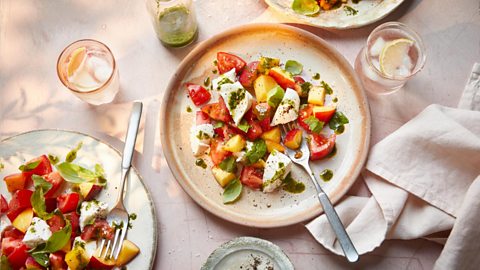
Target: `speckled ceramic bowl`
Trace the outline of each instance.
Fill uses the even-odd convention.
[[[215,36],[197,46],[181,63],[165,91],[160,118],[160,131],[163,150],[169,166],[176,179],[188,194],[202,207],[221,218],[243,225],[258,227],[276,227],[288,225],[308,220],[320,214],[322,209],[316,197],[315,189],[308,176],[300,167],[293,166],[292,176],[306,185],[306,190],[300,194],[291,194],[282,190],[266,194],[245,187],[241,198],[233,204],[225,205],[222,201],[222,189],[216,182],[209,169],[203,169],[195,165],[196,158],[192,154],[189,139],[189,131],[195,120],[195,112],[188,112],[187,107],[195,107],[188,97],[184,84],[190,82],[201,84],[207,76],[212,78],[217,75],[212,73],[217,52],[222,51],[231,52],[240,56],[248,62],[262,55],[280,58],[283,63],[290,59],[296,60],[304,65],[304,76],[308,81],[317,72],[321,74],[321,78],[331,85],[338,99],[337,107],[349,117],[350,122],[342,135],[337,138],[337,154],[332,158],[312,163],[312,170],[317,174],[327,168],[333,170],[334,176],[330,181],[321,183],[333,203],[337,202],[346,192],[354,182],[359,174],[367,155],[370,133],[370,116],[366,97],[352,68],[342,55],[322,39],[308,32],[291,26],[276,24],[251,24],[232,29]],[[210,162],[210,158],[206,157],[205,161]]]

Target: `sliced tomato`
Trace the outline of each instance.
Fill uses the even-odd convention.
[[[68,269],[68,265],[66,263],[64,259],[65,257],[65,253],[61,251],[56,251],[58,252],[52,253],[49,255],[50,267],[51,270],[66,270]]]
[[[207,114],[202,111],[197,111],[196,114],[196,125],[207,124],[211,124],[211,122],[212,122],[210,118]]]
[[[34,191],[23,189],[23,190],[19,190],[14,193],[8,205],[9,209],[7,213],[7,217],[10,219],[11,223],[24,209],[33,207],[31,205],[30,199],[33,192]]]
[[[232,154],[232,153],[223,149],[223,145],[224,145],[222,141],[218,139],[214,139],[211,143],[210,148],[210,156],[214,165],[218,165],[219,164],[226,158]]]
[[[187,83],[186,86],[190,97],[193,103],[197,106],[198,106],[202,105],[206,103],[211,99],[211,95],[210,92],[200,85],[189,83]]]
[[[250,187],[251,188],[255,189],[259,189],[262,187],[263,179],[262,181],[263,175],[263,170],[261,169],[255,168],[251,166],[244,166],[241,173],[240,180],[243,184]]]
[[[45,180],[52,184],[52,186],[50,190],[45,194],[45,197],[48,198],[54,196],[55,194],[60,188],[64,182],[65,180],[63,179],[58,171],[54,172],[52,172],[45,176]]]
[[[256,121],[249,121],[250,128],[248,130],[247,134],[247,138],[252,141],[253,141],[258,138],[263,134],[263,131],[261,125]]]
[[[217,55],[217,66],[220,74],[222,74],[229,71],[234,68],[235,68],[237,74],[241,72],[245,66],[246,62],[238,56],[224,52],[218,52]]]
[[[79,215],[74,211],[75,212],[71,212],[65,215],[65,218],[70,222],[72,229],[71,239],[73,239],[80,234],[79,217]]]
[[[53,212],[57,207],[57,198],[53,197],[49,197],[51,198],[45,198],[46,211],[49,212]]]
[[[24,189],[27,183],[28,178],[28,174],[21,172],[23,173],[18,173],[9,175],[4,177],[4,180],[6,185],[9,192],[14,192],[17,190]]]
[[[58,231],[62,229],[66,224],[64,220],[61,216],[57,215],[53,215],[50,219],[47,220],[47,223],[50,227],[50,231],[51,229],[52,233]]]
[[[82,240],[87,241],[94,239],[104,238],[107,239],[112,239],[114,235],[114,229],[110,226],[106,220],[100,219],[96,219],[98,220],[95,220],[94,224],[85,226],[81,234],[81,236]]]
[[[222,97],[220,97],[218,102],[216,103],[208,104],[202,107],[201,111],[205,113],[211,118],[215,120],[221,121],[225,123],[228,123],[232,121],[232,119],[227,108],[225,103]]]
[[[20,269],[24,266],[27,259],[29,255],[27,252],[28,248],[25,244],[21,243],[19,246],[15,247],[11,253],[7,256],[10,266],[14,269]]]
[[[305,83],[305,79],[304,81],[303,77],[299,76],[293,76],[293,78],[295,82],[295,83],[300,84],[301,84]]]
[[[22,239],[15,238],[9,237],[3,237],[1,243],[1,251],[3,255],[8,256],[14,251],[14,249],[22,245],[23,244]]]
[[[308,144],[310,151],[310,160],[318,160],[323,158],[330,154],[333,149],[335,145],[336,135],[332,134],[328,137],[326,137],[320,134],[310,134],[309,137]]]
[[[2,232],[2,238],[11,238],[15,239],[22,240],[24,236],[24,233],[23,233],[12,226],[8,227]]]
[[[26,163],[28,164],[40,161],[39,165],[35,168],[27,172],[31,173],[29,174],[34,174],[42,176],[43,175],[48,174],[52,172],[52,167],[50,162],[47,156],[45,155],[43,155],[31,160],[28,162]]]
[[[314,106],[310,104],[309,104],[303,108],[299,110],[298,120],[298,124],[306,131],[309,133],[311,133],[310,129],[308,124],[303,121],[311,116],[313,116],[313,108]]]
[[[0,214],[2,214],[7,213],[8,209],[9,209],[8,204],[4,196],[0,194]]]
[[[258,76],[258,71],[257,66],[258,68],[259,61],[255,61],[250,63],[244,68],[239,77],[239,82],[246,88],[252,88],[255,80]]]
[[[245,133],[232,125],[226,124],[221,127],[217,128],[214,129],[214,132],[219,136],[217,137],[223,141],[225,141],[237,134],[245,135]]]
[[[62,213],[66,213],[71,212],[76,210],[79,202],[80,200],[80,196],[77,192],[74,192],[66,194],[61,194],[61,195],[57,197],[57,206]]]
[[[26,261],[25,264],[26,269],[31,270],[42,270],[46,268],[42,267],[39,263],[37,263],[33,257],[29,256]]]
[[[266,117],[266,118],[260,121],[259,122],[259,123],[261,127],[263,132],[266,132],[272,129],[273,127],[271,125],[271,121],[270,117]]]

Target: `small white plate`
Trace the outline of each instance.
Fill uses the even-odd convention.
[[[259,269],[292,270],[295,268],[285,253],[276,245],[268,241],[262,239],[251,237],[240,237],[223,244],[212,253],[200,270],[212,270],[235,269]]]
[[[103,166],[107,180],[107,186],[99,193],[98,200],[106,202],[112,208],[117,198],[120,184],[121,164],[121,156],[119,151],[95,138],[76,132],[56,130],[37,130],[20,134],[6,139],[0,142],[0,161],[5,167],[0,173],[1,180],[8,174],[18,173],[18,166],[37,156],[51,154],[56,155],[63,159],[67,153],[79,143],[83,141],[83,145],[78,154],[75,163],[92,169],[97,162]],[[128,230],[127,238],[133,242],[140,248],[140,252],[136,258],[127,265],[127,269],[151,269],[155,258],[157,242],[157,233],[156,216],[153,201],[137,170],[132,167],[126,187],[124,202],[128,212],[137,214],[137,218],[131,222],[133,227]],[[2,193],[9,201],[11,196],[4,187],[4,183],[0,183],[2,187]]]
[[[364,0],[354,5],[351,1],[348,1],[348,5],[359,12],[355,15],[348,15],[345,11],[343,5],[339,8],[327,11],[321,10],[316,16],[308,16],[296,13],[291,7],[293,0],[265,0],[266,3],[276,11],[302,23],[322,28],[341,29],[357,28],[366,25],[373,23],[383,18],[389,14],[405,0]]]

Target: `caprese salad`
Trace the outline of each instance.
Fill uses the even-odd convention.
[[[131,241],[125,240],[117,260],[100,258],[97,248],[97,239],[113,239],[116,224],[110,224],[105,220],[108,213],[108,203],[95,199],[107,183],[102,166],[98,164],[91,170],[73,163],[81,146],[81,142],[77,147],[68,153],[64,161],[60,162],[58,157],[51,155],[42,155],[27,162],[19,167],[19,172],[4,177],[6,188],[11,194],[11,198],[8,202],[2,193],[0,197],[1,223],[1,269],[52,269],[56,270],[65,269],[77,270],[84,269],[111,269],[117,266],[124,266],[140,252],[139,248]],[[135,219],[136,215],[132,215],[130,219]]]
[[[310,160],[319,160],[331,155],[335,148],[336,136],[343,132],[348,121],[347,117],[337,110],[337,98],[332,88],[325,82],[320,80],[320,74],[313,74],[311,81],[305,81],[304,77],[303,65],[297,61],[289,60],[282,64],[280,59],[262,56],[257,60],[247,64],[241,57],[230,53],[218,52],[214,72],[220,74],[210,81],[209,77],[204,79],[204,84],[185,83],[190,99],[197,108],[195,121],[190,131],[190,141],[193,154],[198,157],[196,164],[206,169],[207,164],[202,157],[208,154],[213,164],[211,169],[214,177],[224,190],[223,196],[224,203],[231,203],[238,199],[244,186],[270,193],[281,187],[291,187],[293,181],[289,175],[293,163],[285,153],[285,147],[299,151],[305,132],[310,152]],[[298,127],[291,130],[282,138],[280,124],[296,123]]]

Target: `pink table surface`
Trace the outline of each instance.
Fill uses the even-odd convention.
[[[181,49],[167,49],[161,46],[154,33],[143,1],[92,1],[86,0],[66,1],[0,0],[0,139],[29,130],[51,128],[80,131],[98,137],[121,149],[132,100],[142,100],[146,106],[142,128],[137,145],[138,154],[134,163],[139,169],[154,199],[158,215],[159,238],[155,269],[198,269],[212,251],[222,243],[238,236],[256,236],[272,241],[284,250],[298,269],[360,269],[431,269],[442,249],[441,245],[426,240],[386,241],[374,251],[361,257],[361,261],[355,265],[348,265],[343,258],[332,254],[318,244],[301,224],[279,229],[258,229],[239,226],[219,219],[196,205],[175,181],[163,157],[157,131],[159,110],[164,89],[179,62],[199,42],[230,27],[253,22],[285,22],[284,18],[270,11],[263,1],[255,0],[234,1],[220,0],[194,0],[200,28],[198,41],[191,46]],[[448,106],[456,106],[473,63],[480,60],[480,7],[478,1],[459,1],[407,0],[398,9],[381,21],[359,29],[340,31],[324,30],[298,24],[294,25],[311,32],[332,44],[352,63],[374,27],[385,21],[402,21],[418,31],[424,39],[427,49],[426,67],[399,92],[388,96],[368,96],[372,115],[372,145],[391,133],[430,104],[436,103]],[[121,89],[115,100],[110,104],[96,107],[88,105],[72,96],[59,82],[55,68],[57,58],[62,49],[71,42],[83,38],[93,38],[104,42],[111,48],[119,65]],[[360,181],[348,193],[364,195],[368,192]]]

